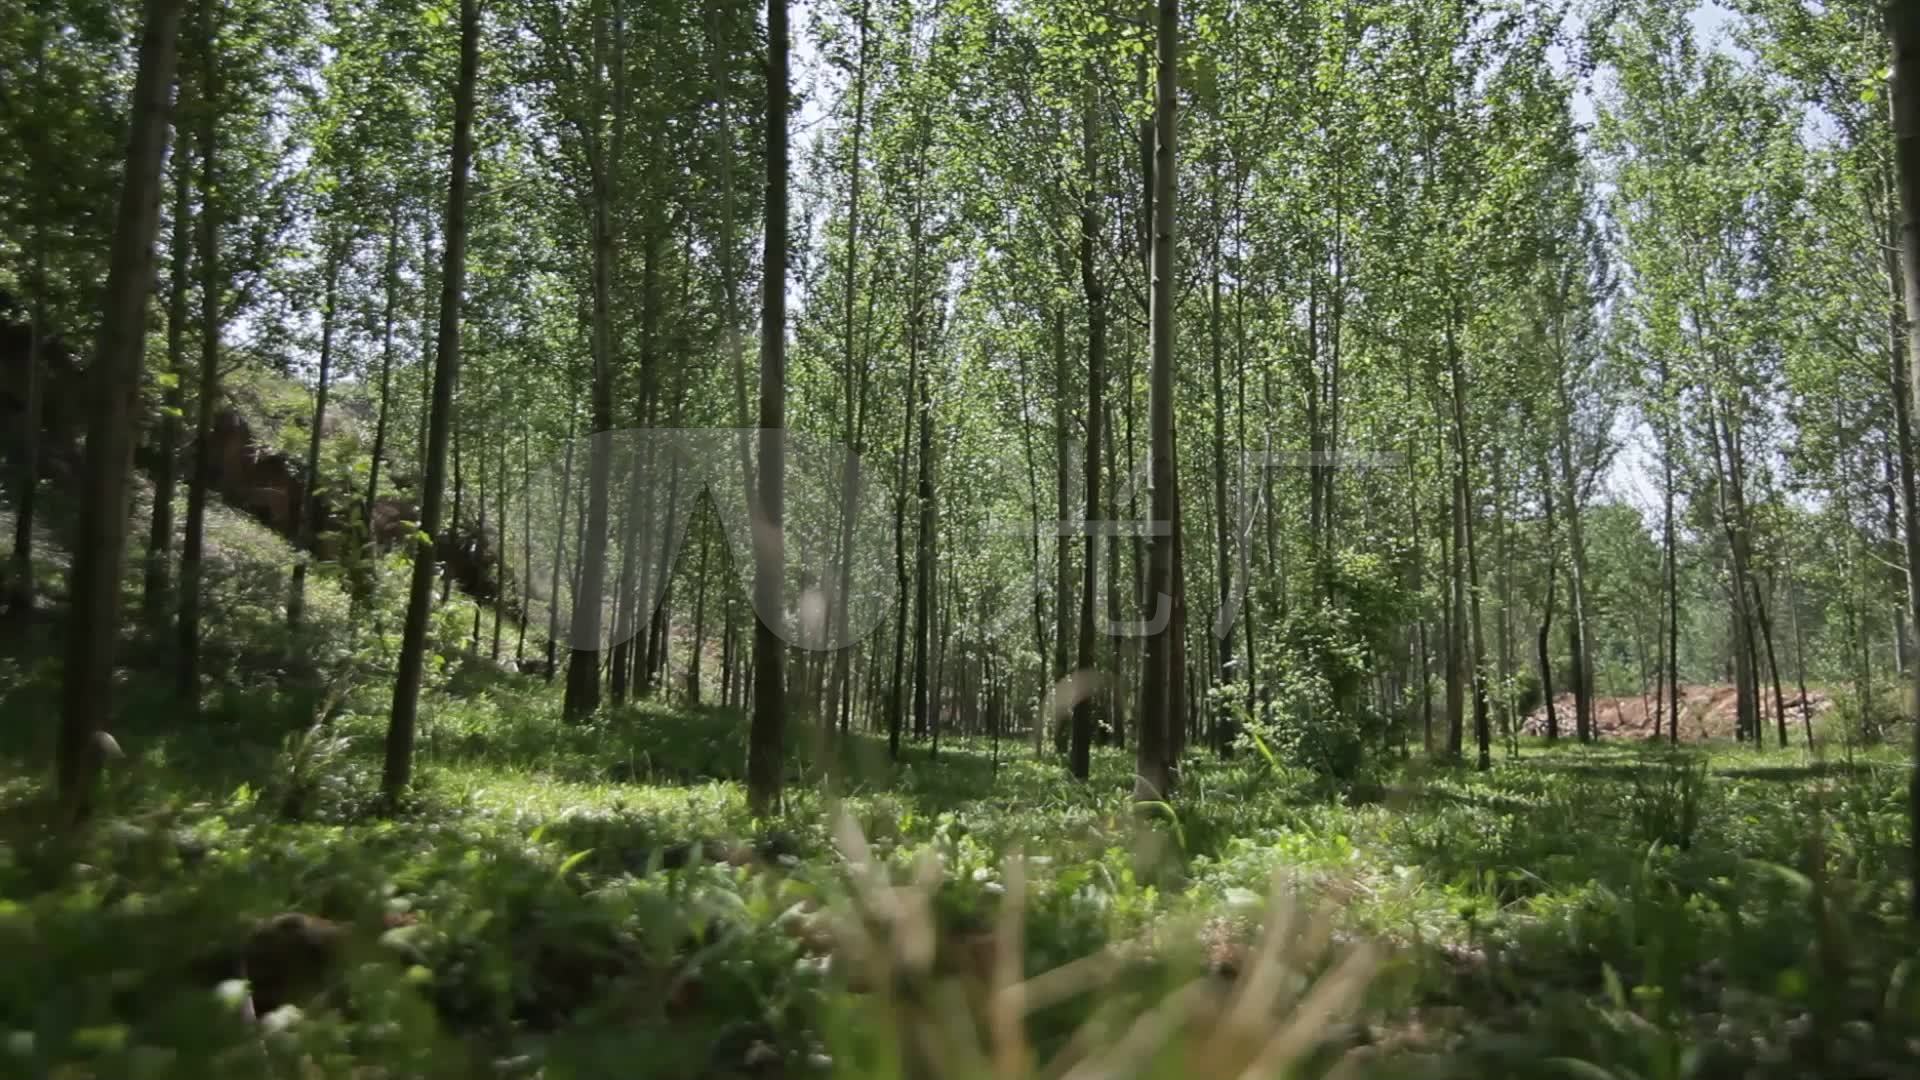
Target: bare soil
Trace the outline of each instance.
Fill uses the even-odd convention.
[[[1680,693],[1679,737],[1686,742],[1734,738],[1737,695],[1734,686],[1721,684],[1681,684]],[[1595,719],[1601,738],[1649,738],[1665,733],[1668,711],[1651,687],[1645,695],[1598,697],[1595,702]],[[1570,735],[1575,729],[1574,700],[1570,693],[1559,694],[1554,700],[1560,733]],[[1797,688],[1784,688],[1789,732],[1797,736],[1803,718]],[[1807,714],[1816,719],[1832,707],[1832,700],[1824,691],[1809,689],[1805,704]],[[1547,723],[1544,705],[1523,720],[1523,731],[1530,735],[1545,735]],[[1770,731],[1777,722],[1771,687],[1763,687],[1761,708],[1763,721]]]

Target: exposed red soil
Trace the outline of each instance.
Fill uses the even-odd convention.
[[[263,444],[232,400],[232,390],[216,412],[210,432],[212,484],[216,494],[231,507],[245,513],[288,540],[299,542],[293,509],[307,497],[304,464]],[[61,339],[49,339],[41,351],[43,386],[39,469],[49,486],[70,488],[78,482],[84,421],[82,405],[90,392],[80,354]],[[18,461],[28,427],[24,412],[29,334],[15,300],[0,291],[0,460]],[[442,530],[437,557],[450,566],[456,583],[470,595],[486,601],[516,591],[497,580],[496,532],[475,528],[470,520]],[[382,544],[389,547],[411,538],[418,512],[410,497],[397,494],[381,497],[372,508],[373,533]],[[347,507],[338,495],[323,500],[315,553],[322,558],[337,558],[338,536],[346,523]],[[136,464],[144,468],[154,465],[153,449],[142,445],[136,453]],[[396,474],[389,462],[389,484],[403,490],[411,486],[411,478]],[[326,427],[333,430],[345,422],[336,410]],[[186,483],[184,470],[179,480],[183,491]]]
[[[1734,738],[1737,694],[1733,686],[1681,684],[1679,728],[1682,740],[1696,741]],[[1667,710],[1656,698],[1656,692],[1650,687],[1645,696],[1598,697],[1595,702],[1595,719],[1601,738],[1647,738],[1666,732]],[[1561,734],[1570,736],[1575,730],[1574,702],[1571,693],[1562,693],[1554,699]],[[1797,688],[1783,687],[1790,730],[1803,723]],[[1828,694],[1810,688],[1806,700],[1807,711],[1816,719],[1833,705]],[[1546,734],[1546,710],[1544,705],[1525,718],[1522,731],[1530,735]],[[1771,686],[1762,689],[1762,722],[1770,729],[1777,723]]]

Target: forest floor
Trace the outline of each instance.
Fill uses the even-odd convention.
[[[1172,806],[1135,811],[1128,756],[1101,749],[1084,785],[1021,739],[910,744],[895,764],[876,735],[829,740],[803,716],[790,730],[786,807],[770,821],[748,815],[741,784],[746,723],[736,712],[649,701],[563,724],[556,689],[452,648],[435,658],[422,708],[416,793],[391,816],[376,798],[402,567],[390,567],[370,626],[352,627],[335,577],[315,575],[304,637],[289,638],[280,609],[291,550],[245,515],[221,510],[210,524],[208,670],[216,679],[197,716],[177,707],[160,653],[129,628],[113,733],[125,753],[106,773],[97,820],[79,835],[49,828],[44,811],[58,690],[54,624],[0,642],[0,1077],[886,1077],[1071,1075],[1237,1076],[1253,1051],[1319,1076],[1338,1059],[1361,1077],[1909,1077],[1920,1073],[1920,939],[1906,919],[1906,760],[1891,748],[1850,746],[1816,722],[1822,754],[1615,738],[1590,746],[1525,738],[1488,771],[1387,757],[1340,785],[1254,756],[1189,760]],[[465,642],[476,608],[456,595],[436,621],[439,641]],[[55,529],[41,548],[53,597],[61,558]]]
[[[1111,962],[1021,1029],[1038,1060],[1058,1060],[1127,1036],[1152,1075],[1193,1075],[1221,1010],[1194,1010],[1154,1033],[1152,1008],[1190,978],[1225,993],[1292,965],[1259,1011],[1274,1032],[1308,1023],[1306,1076],[1348,1050],[1361,1076],[1912,1076],[1920,1061],[1920,1002],[1901,888],[1905,768],[1885,751],[1664,751],[1620,741],[1588,747],[1528,741],[1488,772],[1399,761],[1346,788],[1250,759],[1192,761],[1172,810],[1141,819],[1129,807],[1129,761],[1104,751],[1084,786],[1020,745],[957,741],[888,764],[881,739],[858,735],[829,748],[806,727],[796,733],[786,812],[769,822],[747,816],[741,786],[745,721],[732,712],[632,704],[588,725],[565,725],[539,681],[480,671],[427,701],[417,797],[391,820],[375,814],[384,687],[322,694],[239,688],[187,721],[135,674],[99,823],[78,839],[36,825],[56,688],[45,662],[17,655],[0,673],[0,954],[1,1073],[43,1076],[961,1076],[992,1049],[982,991],[1004,949],[1029,977],[1104,954]],[[1278,963],[1252,955],[1273,884],[1326,919],[1295,919]],[[890,881],[926,883],[924,922],[883,914],[902,896],[862,885],[877,866]],[[1316,977],[1352,999],[1337,1025],[1303,989]],[[222,981],[245,970],[258,1022],[240,1019],[238,985]],[[1363,945],[1372,964],[1325,973]],[[1071,1035],[1086,1023],[1106,1024],[1107,1042]],[[915,1065],[924,1038],[952,1046]]]

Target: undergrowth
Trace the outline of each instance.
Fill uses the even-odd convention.
[[[1903,918],[1901,768],[1884,756],[1838,765],[1788,753],[1526,745],[1521,758],[1482,774],[1413,761],[1375,789],[1340,791],[1255,756],[1190,762],[1170,815],[1135,816],[1124,756],[1102,752],[1085,786],[1025,748],[956,739],[889,764],[879,739],[801,736],[784,816],[756,822],[741,797],[744,718],[647,702],[566,725],[539,680],[495,672],[461,698],[432,694],[423,711],[417,796],[393,819],[376,816],[383,685],[298,693],[257,686],[233,691],[196,719],[168,712],[159,689],[132,681],[99,823],[77,838],[35,824],[53,666],[14,659],[1,676],[8,821],[0,848],[0,1012],[10,1073],[87,1076],[317,1075],[952,1075],[964,1061],[998,1073],[1087,1055],[1151,1021],[1161,1040],[1131,1064],[1175,1076],[1218,1038],[1196,993],[1231,993],[1247,976],[1274,894],[1332,913],[1292,963],[1306,979],[1365,943],[1375,959],[1340,992],[1354,1015],[1288,1050],[1295,1068],[1314,1075],[1340,1058],[1366,1075],[1550,1076],[1895,1075],[1912,1066],[1920,1013]],[[313,972],[250,971],[255,1023],[210,962],[283,912],[337,925],[350,959]],[[995,1022],[993,987],[1079,970],[1077,993]],[[909,951],[872,912],[879,886],[921,889],[926,924]],[[1289,982],[1283,1011],[1304,1008],[1305,983]],[[1008,927],[1008,895],[1018,890],[1018,931]]]
[[[877,736],[836,736],[802,723],[790,734],[786,808],[777,819],[754,820],[742,795],[746,720],[736,712],[646,700],[569,725],[545,683],[463,650],[473,607],[443,608],[420,717],[416,790],[388,817],[376,793],[389,687],[379,673],[398,627],[396,586],[353,621],[338,579],[316,575],[305,639],[288,636],[278,612],[285,547],[242,522],[216,520],[210,687],[196,714],[179,709],[165,668],[145,663],[137,630],[112,732],[125,754],[107,770],[94,823],[78,835],[46,827],[43,808],[60,670],[40,635],[0,651],[0,1075],[34,1076],[1202,1076],[1677,1077],[1908,1076],[1920,1065],[1920,998],[1905,892],[1905,763],[1890,750],[1849,744],[1842,754],[1523,741],[1488,772],[1387,758],[1346,779],[1267,753],[1189,758],[1172,804],[1138,815],[1127,755],[1100,749],[1084,785],[1023,738],[912,743],[897,764]]]

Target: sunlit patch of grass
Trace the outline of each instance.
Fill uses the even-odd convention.
[[[136,670],[122,689],[117,733],[128,754],[106,777],[100,827],[74,845],[24,824],[0,829],[0,937],[22,974],[0,976],[0,1028],[33,1033],[33,1068],[79,1063],[96,1075],[124,1075],[163,1050],[179,1075],[220,1075],[219,1057],[261,1044],[188,969],[197,949],[280,910],[339,919],[379,963],[332,1001],[317,1001],[265,1052],[337,1076],[376,1066],[403,1073],[605,1075],[612,1067],[677,1076],[737,1074],[777,1063],[791,1075],[1093,1075],[1129,1063],[1148,1076],[1229,1075],[1266,1053],[1370,1076],[1419,1060],[1446,1075],[1565,1075],[1559,1057],[1644,1077],[1688,1047],[1761,1077],[1809,1069],[1817,1032],[1854,1062],[1897,1063],[1920,1024],[1904,923],[1905,759],[1892,747],[1841,755],[1728,747],[1532,744],[1487,772],[1414,764],[1379,771],[1380,791],[1342,792],[1255,760],[1190,760],[1170,806],[1143,818],[1130,802],[1131,754],[1101,748],[1084,786],[1022,740],[913,743],[895,764],[878,735],[829,736],[795,722],[784,811],[756,821],[744,805],[745,716],[643,700],[576,725],[562,721],[554,689],[449,650],[422,701],[417,793],[392,820],[374,814],[389,687],[350,662],[337,684],[238,680],[190,720],[171,707],[165,682]],[[56,668],[23,656],[0,665],[0,707],[11,721],[0,738],[0,801],[25,802],[43,790]],[[1666,828],[1676,777],[1700,760],[1696,818],[1684,833]],[[1263,961],[1276,883],[1296,914],[1275,961]],[[1296,1039],[1323,983],[1348,1020]],[[1369,979],[1329,973],[1363,946],[1374,956]],[[43,1001],[30,987],[57,974],[76,989]],[[1873,1017],[1868,1037],[1845,1027],[1855,1013]],[[290,816],[287,787],[306,793]]]

